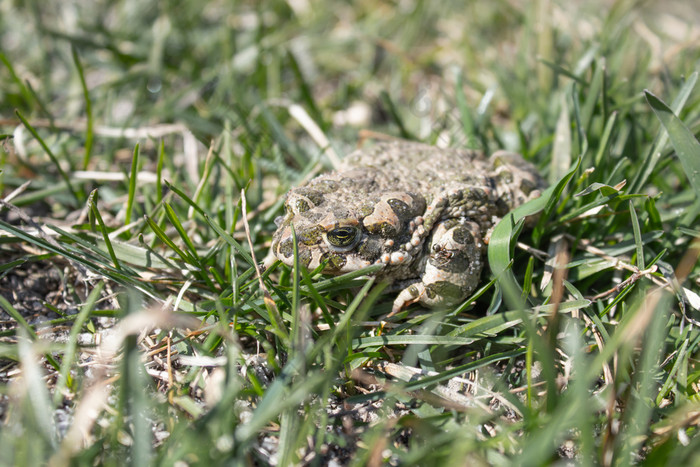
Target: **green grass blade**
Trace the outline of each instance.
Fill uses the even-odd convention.
[[[483,367],[491,363],[504,360],[523,355],[526,349],[517,349],[489,355],[472,362],[452,368],[436,375],[424,377],[409,383],[403,389],[410,391],[424,388],[436,383],[446,381],[454,377],[462,375],[467,372]]]
[[[642,236],[636,211],[632,202],[630,200],[629,207],[630,215],[634,238],[636,250],[636,263],[637,267],[641,270],[645,269],[644,249],[643,247]]]
[[[427,335],[389,335],[385,334],[383,335],[356,339],[353,343],[353,348],[363,348],[379,346],[421,345],[446,345],[467,346],[472,344],[479,339],[478,337],[470,338],[451,336]],[[521,322],[511,324],[514,326]]]
[[[132,265],[144,268],[167,269],[169,268],[175,270],[179,268],[171,262],[166,259],[151,248],[143,243],[141,234],[139,242],[142,246],[116,240],[111,241],[112,247],[116,255],[119,259],[123,269],[127,270],[126,264]],[[96,245],[103,247],[103,243],[99,238]]]
[[[68,187],[69,190],[79,205],[84,198],[81,192],[76,191],[72,184],[68,175],[63,169],[55,155],[53,153],[31,124],[16,110],[15,113],[23,124],[40,144],[54,165]]]
[[[190,198],[181,190],[167,181],[165,181],[166,186],[175,193],[181,198],[185,201],[196,211],[203,217],[207,216],[206,212],[194,201]]]
[[[163,199],[163,181],[162,177],[163,167],[165,156],[165,143],[161,139],[159,147],[158,158],[156,170],[156,189],[157,203],[160,204]]]
[[[293,253],[292,282],[291,319],[289,329],[290,334],[293,340],[293,350],[300,351],[302,350],[300,346],[302,336],[302,332],[299,313],[300,313],[300,269],[298,243],[294,226],[292,225],[291,231],[292,235]]]
[[[656,168],[662,154],[662,150],[667,143],[669,135],[667,131],[657,137],[656,142],[648,153],[647,157],[640,166],[640,170],[630,185],[630,192],[639,192],[647,181]],[[698,72],[696,71],[690,75],[673,101],[671,107],[671,114],[678,114],[682,110],[690,96],[698,78]],[[662,103],[659,107],[666,120],[672,120],[667,111],[663,110],[666,106]],[[645,95],[651,106],[648,96],[652,94],[645,90]],[[652,104],[652,108],[658,117],[659,115]],[[662,102],[654,96],[655,101]]]
[[[250,266],[254,266],[254,262],[250,253],[245,250],[239,242],[238,242],[215,222],[205,215],[205,219],[207,222],[216,232],[222,239],[236,250]]]
[[[569,174],[560,181],[558,185],[549,188],[539,197],[519,207],[501,220],[494,229],[490,239],[487,256],[492,273],[499,278],[499,283],[504,288],[509,287],[519,296],[523,293],[512,271],[509,267],[513,254],[513,248],[524,218],[546,209],[561,193],[576,169],[575,167]],[[509,303],[510,308],[519,308],[517,304]]]
[[[168,247],[172,250],[185,262],[189,264],[192,264],[196,262],[189,254],[178,247],[165,233],[150,217],[144,216],[147,223],[154,233],[158,239],[159,239]]]
[[[18,344],[19,356],[22,363],[24,384],[26,389],[23,395],[27,400],[27,405],[31,408],[21,415],[32,417],[31,421],[26,428],[29,428],[28,433],[39,436],[31,441],[39,446],[43,445],[55,448],[57,441],[57,433],[54,418],[46,415],[53,413],[53,409],[45,382],[44,377],[35,347],[36,343],[32,342],[25,336],[20,336]]]
[[[6,298],[0,295],[0,307],[18,323],[23,331],[29,336],[32,341],[37,341],[39,338],[32,326],[30,326],[24,318],[12,305]],[[51,354],[47,353],[45,356],[48,362],[57,370],[60,366]]]
[[[5,222],[0,219],[0,229],[4,230],[17,238],[25,241],[38,247],[64,257],[81,265],[97,274],[108,278],[120,284],[127,286],[134,287],[149,295],[152,295],[146,284],[141,282],[129,275],[124,274],[115,269],[110,265],[106,264],[97,263],[90,259],[84,257],[77,251],[71,249],[66,246],[62,247],[51,243],[45,240],[27,233],[20,229]]]
[[[14,319],[33,341],[39,338],[31,325],[25,320],[21,313],[18,312],[6,298],[0,295],[0,306],[10,317]]]
[[[400,115],[390,95],[385,91],[381,91],[380,95],[380,99],[382,104],[386,110],[391,116],[392,122],[396,124],[399,130],[401,137],[407,139],[414,139],[404,124],[403,120]]]
[[[581,85],[586,86],[587,84],[584,79],[581,78],[566,68],[553,62],[543,58],[539,56],[538,61],[548,67],[555,72],[560,75],[565,76],[573,80]]]
[[[334,326],[334,322],[331,316],[325,301],[318,291],[314,284],[312,283],[312,279],[308,271],[301,267],[300,271],[302,275],[302,281],[305,287],[305,289],[310,294],[313,301],[320,309],[325,323],[330,327]]]
[[[187,247],[189,254],[188,256],[194,259],[199,264],[199,255],[196,248],[194,244],[185,230],[175,212],[169,203],[165,202],[163,205],[166,215],[171,223],[172,224]]]
[[[478,146],[476,140],[476,128],[474,119],[469,109],[463,87],[463,74],[461,70],[457,73],[456,100],[457,106],[460,113],[460,120],[462,124],[462,130],[466,139],[466,147],[475,148]]]
[[[644,91],[648,103],[666,130],[669,138],[677,154],[686,175],[695,192],[696,199],[700,199],[700,144],[693,134],[665,103],[648,91]],[[698,74],[696,71],[688,81],[694,83],[697,78]]]
[[[61,181],[50,186],[23,194],[13,200],[13,205],[20,207],[41,201],[58,194],[60,195],[65,191],[69,191],[70,187],[65,182]]]
[[[137,181],[139,158],[139,144],[137,143],[134,148],[129,178],[127,204],[125,214],[125,224],[129,225],[131,222],[135,197],[136,185]]]
[[[583,105],[581,109],[581,117],[580,117],[582,128],[581,130],[587,134],[591,131],[591,124],[595,109],[596,104],[597,104],[604,84],[605,64],[605,58],[600,58],[596,63],[595,70],[588,89],[586,91],[586,97]]]
[[[22,81],[16,73],[14,68],[11,63],[3,52],[0,52],[0,60],[5,66],[10,74],[11,79],[20,88],[20,93],[25,101],[27,108],[31,108],[32,102],[32,95],[29,90]]]
[[[112,258],[113,264],[116,270],[120,271],[122,270],[120,262],[115,253],[111,243],[111,239],[109,237],[106,226],[97,207],[97,188],[91,192],[91,193],[88,199],[88,207],[97,221],[102,236],[111,258]]]
[[[588,141],[586,135],[586,129],[582,120],[580,104],[580,101],[578,97],[578,93],[576,92],[577,86],[574,84],[572,88],[573,112],[574,116],[576,133],[578,142],[578,155],[582,157],[586,155],[588,147]],[[562,174],[565,173],[567,166],[564,166]],[[558,130],[556,138],[559,139],[560,132]],[[569,154],[571,154],[571,148],[569,148]],[[558,156],[555,153],[553,157]],[[569,160],[569,166],[570,164],[570,158]]]
[[[85,138],[84,154],[82,167],[85,171],[89,166],[92,153],[94,134],[93,128],[94,124],[92,110],[92,104],[86,82],[83,67],[75,45],[72,45],[71,50],[74,63],[78,72],[85,102],[85,108],[87,123]]]
[[[628,401],[623,416],[623,425],[627,428],[621,431],[620,445],[616,453],[616,465],[631,465],[637,456],[637,451],[648,431],[654,408],[649,402],[655,400],[655,393],[658,389],[656,376],[660,363],[659,357],[663,354],[663,345],[667,332],[669,303],[671,299],[671,294],[664,294],[656,300],[648,294],[637,302],[637,306],[643,309],[639,314],[643,315],[642,319],[647,320],[648,325],[644,334],[639,336],[643,343],[641,353],[634,376],[632,386],[635,390],[630,392]],[[659,290],[655,294],[662,294]]]
[[[39,96],[30,82],[26,80],[26,88],[30,93],[32,97],[39,107],[41,111],[46,115],[49,120],[49,125],[52,130],[56,129],[55,128],[55,118],[48,109],[42,100]]]
[[[662,404],[664,398],[668,396],[672,390],[674,393],[674,399],[678,399],[676,403],[682,403],[686,402],[687,380],[685,384],[677,384],[682,382],[677,379],[677,374],[684,372],[688,365],[689,356],[687,352],[688,346],[688,340],[684,339],[680,348],[675,356],[673,365],[666,378],[655,399],[655,402],[657,406]],[[673,387],[678,385],[678,388]]]
[[[519,325],[521,322],[521,314],[517,311],[509,311],[501,313],[483,317],[456,328],[448,333],[448,336],[452,336],[465,338],[480,335],[494,335],[505,329]]]
[[[568,105],[566,95],[562,93],[558,96],[561,103],[561,107],[557,121],[550,164],[549,183],[553,185],[563,177],[571,167],[572,146],[571,125]],[[574,101],[576,101],[574,92]]]
[[[70,373],[71,366],[73,365],[76,352],[78,335],[89,318],[97,301],[100,297],[105,283],[101,280],[91,292],[77,316],[74,317],[74,322],[70,332],[66,347],[63,353],[61,364],[55,390],[54,389],[53,401],[54,407],[59,405],[64,396],[64,390],[73,383]]]
[[[306,104],[314,120],[321,128],[325,130],[327,129],[327,125],[324,120],[322,113],[318,107],[314,98],[314,94],[303,73],[293,49],[287,52],[287,57],[290,63],[292,71],[299,85],[299,89],[303,100]]]
[[[600,167],[608,158],[604,157],[609,151],[610,145],[612,142],[611,138],[612,132],[615,127],[617,122],[618,112],[613,112],[609,117],[606,123],[599,145],[598,150],[594,158],[594,163],[596,167]]]

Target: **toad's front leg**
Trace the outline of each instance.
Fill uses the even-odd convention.
[[[394,302],[390,316],[409,304],[417,302],[429,307],[451,306],[466,298],[478,285],[483,265],[483,249],[482,234],[479,227],[476,223],[463,218],[441,220],[434,227],[427,243],[429,254],[422,264],[417,265],[422,272],[420,281],[410,285],[401,291]]]

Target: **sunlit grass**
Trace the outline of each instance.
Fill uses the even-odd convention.
[[[3,204],[0,276],[0,395],[2,461],[13,465],[227,463],[394,465],[547,464],[572,456],[580,464],[693,463],[697,449],[698,255],[698,179],[700,103],[697,89],[698,13],[679,1],[663,8],[623,1],[575,4],[560,2],[402,2],[392,5],[266,1],[157,4],[138,2],[0,2],[0,121]],[[552,185],[543,197],[510,215],[492,232],[483,286],[458,308],[435,311],[413,306],[386,320],[393,298],[368,270],[333,278],[275,263],[260,271],[286,190],[325,169],[364,140],[389,135],[446,145],[518,151],[538,166]],[[33,312],[23,288],[36,271],[60,277]],[[540,217],[524,226],[522,217],[535,213]]]

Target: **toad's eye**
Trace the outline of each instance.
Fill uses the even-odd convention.
[[[356,245],[360,238],[360,233],[358,228],[350,226],[334,228],[326,234],[327,241],[333,250],[340,251],[348,251]]]

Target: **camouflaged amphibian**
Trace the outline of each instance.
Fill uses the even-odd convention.
[[[303,186],[290,190],[285,203],[286,215],[277,219],[278,229],[273,236],[272,253],[284,263],[293,264],[292,224],[297,235],[299,262],[311,270],[327,260],[324,273],[342,274],[375,264],[384,265],[378,276],[392,281],[402,289],[395,300],[392,313],[415,301],[431,307],[452,305],[466,298],[478,286],[485,250],[485,238],[495,223],[512,209],[539,195],[545,183],[533,166],[518,155],[501,151],[488,158],[479,152],[465,149],[443,149],[411,142],[380,143],[370,149],[357,151],[345,159],[341,170],[319,176]]]

